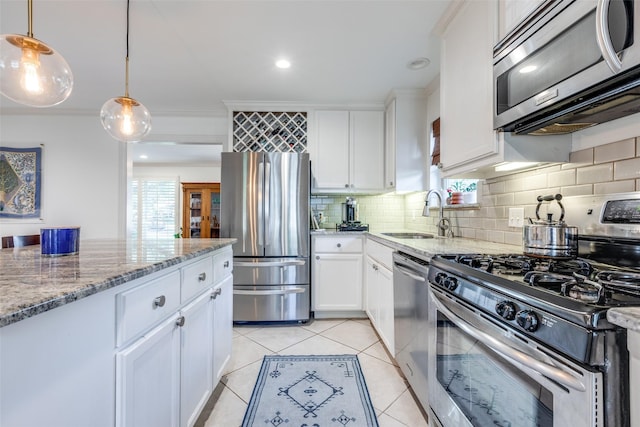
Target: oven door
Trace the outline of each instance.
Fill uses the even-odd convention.
[[[602,374],[585,369],[546,349],[540,348],[512,329],[508,329],[449,294],[431,285],[429,323],[433,331],[429,361],[429,397],[433,425],[448,427],[471,426],[537,426],[556,427],[573,425],[586,426],[602,426],[604,402],[599,401],[602,395]]]

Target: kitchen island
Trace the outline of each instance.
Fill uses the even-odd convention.
[[[218,381],[230,354],[232,327],[232,239],[168,239],[151,241],[97,240],[81,241],[79,254],[59,257],[41,256],[39,246],[0,250],[0,426],[89,426],[192,425]]]

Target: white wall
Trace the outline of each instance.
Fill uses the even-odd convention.
[[[97,115],[48,114],[20,115],[0,114],[0,146],[23,148],[34,147],[44,143],[42,162],[42,220],[18,220],[0,219],[0,236],[27,234],[38,234],[41,227],[54,226],[81,226],[81,239],[96,238],[115,238],[125,236],[126,220],[126,179],[132,172],[131,164],[127,162],[126,145],[112,139],[104,130]],[[226,138],[227,119],[218,117],[187,117],[153,116],[153,131],[148,138],[172,138],[177,141],[220,142]],[[185,181],[219,181],[219,165],[209,171],[202,168],[178,172]]]
[[[18,220],[0,219],[0,235],[39,234],[40,227],[69,226],[81,226],[81,238],[118,237],[118,231],[124,227],[124,202],[119,190],[125,179],[124,159],[126,155],[123,144],[115,141],[104,131],[96,112],[95,116],[36,115],[0,115],[0,146],[27,148],[44,144],[42,158],[42,219]]]

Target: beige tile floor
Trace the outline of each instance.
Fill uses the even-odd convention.
[[[240,326],[234,327],[232,358],[223,381],[223,387],[205,423],[205,427],[231,427],[240,426],[260,368],[263,356],[267,354],[357,354],[359,359],[377,416],[381,427],[426,427],[427,423],[424,414],[420,409],[399,370],[387,353],[368,319],[343,320],[315,320],[307,325],[297,326]]]

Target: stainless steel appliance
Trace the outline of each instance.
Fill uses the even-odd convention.
[[[488,255],[484,254],[444,255],[432,257],[429,270],[430,296],[429,324],[430,329],[429,378],[431,421],[444,427],[512,425],[629,427],[629,362],[626,347],[626,330],[607,322],[606,311],[612,307],[640,305],[640,193],[627,193],[614,196],[591,196],[567,197],[567,218],[580,229],[578,258],[564,260],[526,256],[521,254]]]
[[[368,231],[369,227],[368,224],[362,224],[359,218],[359,212],[358,205],[355,199],[351,197],[346,197],[345,203],[342,203],[342,223],[335,226],[338,231]]]
[[[640,9],[633,0],[546,0],[527,19],[494,48],[494,128],[519,134],[547,135],[568,133],[624,116],[640,112]]]
[[[534,256],[553,258],[575,258],[577,254],[578,242],[578,231],[577,227],[568,225],[564,222],[565,212],[564,206],[561,202],[562,194],[554,194],[556,195],[537,196],[538,203],[536,210],[536,221],[529,219],[530,224],[525,224],[523,228],[523,246],[524,254]],[[540,219],[540,207],[544,201],[556,201],[561,210],[558,221],[553,219],[553,213],[547,211],[547,219]]]
[[[240,153],[222,153],[221,198],[221,237],[239,239],[233,246],[234,260],[234,293],[233,316],[235,322],[308,321],[310,312],[309,223],[309,154],[244,152]]]
[[[399,367],[426,411],[429,407],[428,400],[427,374],[428,350],[428,280],[428,262],[401,252],[394,252],[393,257],[394,304],[394,345],[395,357]]]

